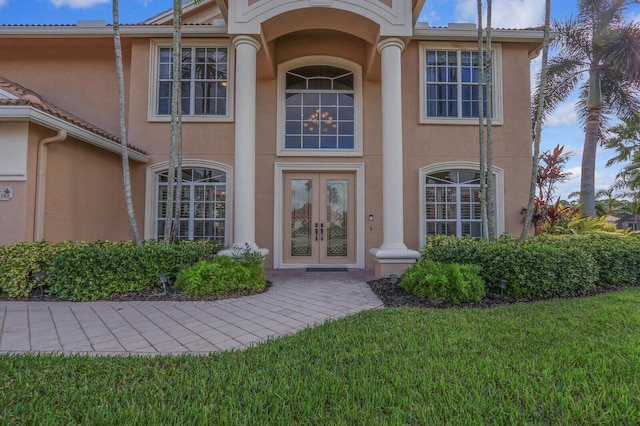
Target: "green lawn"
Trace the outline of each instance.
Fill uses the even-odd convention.
[[[366,312],[326,324],[240,352],[229,352],[203,357],[162,357],[0,356],[0,424],[349,424],[640,424],[640,288],[635,288],[595,297],[512,305],[491,309],[453,309],[449,310],[387,309]]]

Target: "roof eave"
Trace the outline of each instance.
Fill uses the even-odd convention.
[[[82,141],[114,153],[121,154],[121,145],[117,142],[95,133],[55,116],[28,105],[9,105],[5,106],[0,106],[0,121],[13,121],[28,120],[48,128],[56,130],[62,129],[66,131],[75,138]],[[150,161],[150,157],[128,147],[128,152],[129,158],[139,162],[146,163]]]
[[[113,26],[93,27],[63,26],[56,27],[46,26],[0,26],[0,36],[22,37],[41,38],[39,37],[54,38],[90,38],[113,37]],[[120,25],[120,34],[124,37],[147,37],[172,36],[172,25]],[[227,36],[227,25],[184,25],[182,28],[182,37],[213,36]]]

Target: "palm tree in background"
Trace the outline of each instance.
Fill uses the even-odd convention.
[[[543,116],[546,117],[579,86],[578,112],[584,125],[585,137],[583,153],[580,196],[581,212],[591,216],[595,216],[595,176],[597,143],[605,143],[608,116],[632,117],[640,108],[640,23],[625,22],[623,13],[630,4],[635,4],[638,0],[580,0],[578,17],[564,22],[556,23],[557,37],[554,42],[559,49],[558,55],[550,60],[547,83],[544,88],[544,107]]]

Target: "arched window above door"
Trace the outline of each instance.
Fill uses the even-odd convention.
[[[279,98],[278,121],[278,155],[316,155],[329,156],[362,155],[361,71],[359,66],[344,60],[328,57],[309,57],[288,62],[280,66],[278,84]]]

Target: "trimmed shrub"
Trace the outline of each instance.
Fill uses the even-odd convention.
[[[201,260],[212,258],[219,248],[218,243],[209,241],[182,241],[176,244],[168,245],[153,241],[147,241],[140,248],[130,241],[114,242],[98,241],[63,252],[49,262],[45,270],[45,283],[48,288],[47,293],[66,300],[79,301],[94,300],[108,297],[112,295],[149,289],[159,285],[158,273],[166,273],[170,281],[174,280],[178,271]]]
[[[248,261],[240,257],[234,258],[223,256],[218,256],[213,259],[199,262],[183,270],[178,275],[174,287],[182,291],[189,296],[197,296],[221,294],[239,291],[260,291],[264,289],[266,284],[264,276],[263,261],[252,260]]]
[[[599,268],[597,262],[590,253],[580,248],[556,244],[547,244],[543,241],[534,238],[525,244],[519,244],[511,238],[502,238],[490,243],[469,238],[435,237],[421,250],[424,259],[449,263],[470,263],[481,267],[480,274],[488,288],[497,290],[499,279],[505,279],[510,282],[504,294],[519,299],[565,297],[581,295],[596,287]]]
[[[9,246],[0,246],[0,292],[5,293],[12,298],[26,298],[41,285],[45,285],[44,279],[38,281],[32,278],[33,274],[42,272],[48,263],[60,253],[77,247],[80,243],[69,241],[55,244],[47,241],[40,241],[38,242],[27,242],[19,243]]]
[[[413,265],[404,272],[399,285],[406,290],[432,299],[455,303],[470,302],[479,302],[485,294],[485,285],[479,274],[481,267],[473,265],[447,264],[428,260]]]
[[[571,235],[543,235],[527,240],[527,243],[538,241],[550,245],[556,245],[560,247],[572,247],[591,254],[599,266],[598,286],[612,285],[619,285],[623,286],[640,284],[640,234],[617,235],[598,233],[593,234]]]

